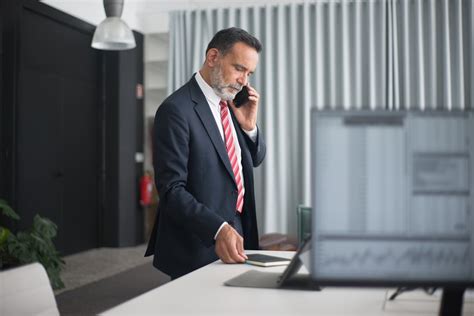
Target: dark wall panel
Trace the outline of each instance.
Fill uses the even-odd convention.
[[[51,13],[45,12],[40,12],[26,7],[22,9],[21,18],[21,31],[22,35],[21,48],[22,61],[24,66],[34,68],[40,68],[47,72],[51,72],[60,74],[88,81],[92,84],[97,83],[97,76],[99,69],[99,51],[92,49],[90,45],[92,38],[92,32],[78,29],[74,25],[55,18],[54,13],[57,10],[51,10]]]
[[[99,246],[99,220],[100,214],[98,206],[99,196],[99,183],[100,153],[99,149],[100,143],[100,133],[98,117],[97,88],[86,81],[65,77],[62,82],[63,98],[62,102],[63,108],[63,129],[65,137],[64,142],[64,190],[63,195],[65,203],[63,207],[63,224],[66,229],[64,233],[70,250],[73,252]]]
[[[120,243],[124,245],[131,245],[136,243],[134,237],[137,225],[137,200],[136,187],[137,187],[135,163],[136,141],[136,122],[137,113],[135,91],[135,85],[137,81],[136,65],[134,64],[135,51],[128,51],[120,53],[119,65],[123,79],[119,84],[119,100],[122,105],[119,110],[119,127],[118,131],[120,140],[119,149],[120,152],[119,157],[120,191],[128,194],[119,194],[120,214]]]
[[[2,197],[8,199],[11,203],[14,197],[12,186],[14,185],[14,154],[13,147],[14,135],[13,131],[15,123],[13,105],[15,101],[15,95],[14,91],[16,86],[15,78],[16,70],[14,66],[16,58],[16,53],[15,38],[13,32],[13,23],[15,19],[15,12],[12,10],[13,2],[4,0],[0,0],[0,10],[1,38],[2,54],[0,78],[1,82],[0,123],[1,145],[0,149],[1,153],[0,162],[0,193]],[[11,227],[15,227],[12,223]]]
[[[15,230],[29,227],[34,215],[38,213],[53,220],[60,227],[56,243],[63,255],[100,246],[130,246],[143,242],[143,215],[138,203],[138,179],[142,172],[142,165],[135,162],[135,152],[142,152],[143,101],[136,98],[136,85],[143,82],[143,35],[135,32],[138,48],[123,52],[107,52],[94,50],[90,46],[94,30],[93,26],[35,0],[0,0],[0,40],[3,35],[3,52],[0,45],[0,101],[0,163],[0,193],[6,197],[22,216],[21,225],[8,225]]]
[[[0,0],[0,124],[3,125],[4,115],[3,92],[3,77],[4,73],[3,66],[4,61],[3,44],[3,29],[4,19],[2,13],[4,9],[3,1]],[[5,167],[6,163],[5,160],[4,133],[3,128],[0,127],[0,198],[5,198],[6,190],[6,181]]]
[[[138,203],[138,178],[142,173],[142,163],[135,163],[135,153],[143,151],[143,142],[139,143],[140,138],[136,134],[143,134],[143,100],[136,99],[136,83],[143,83],[143,35],[134,32],[138,47],[132,50],[117,52],[105,52],[105,68],[106,100],[105,104],[107,121],[105,142],[106,146],[106,198],[107,204],[104,217],[112,222],[104,222],[103,240],[105,245],[112,245],[117,242],[119,246],[130,246],[144,242],[143,233],[143,212]],[[116,80],[117,76],[121,80]]]
[[[34,8],[24,7],[21,11],[19,82],[18,88],[17,123],[17,207],[22,217],[21,228],[29,227],[33,216],[38,213],[53,220],[59,227],[58,237],[56,242],[60,251],[65,254],[100,246],[98,219],[100,215],[99,203],[100,135],[99,117],[100,109],[100,90],[99,83],[100,57],[98,52],[90,47],[91,33],[79,31],[76,27]]]
[[[49,218],[60,226],[62,222],[62,178],[63,168],[61,163],[62,159],[62,150],[60,144],[62,140],[60,121],[61,107],[58,86],[61,80],[58,76],[25,69],[22,74],[22,80],[21,89],[24,93],[19,94],[19,99],[17,111],[18,120],[17,131],[17,177],[18,181],[17,194],[18,198],[17,209],[22,217],[19,229],[25,229],[31,226],[34,215],[38,213]],[[59,231],[58,248],[63,249],[63,230]]]
[[[119,145],[118,128],[119,106],[118,85],[119,69],[117,62],[119,53],[107,51],[103,53],[104,99],[104,136],[103,147],[104,153],[103,177],[104,184],[103,201],[104,205],[103,212],[103,227],[101,239],[104,246],[115,246],[119,245],[119,233],[118,229],[120,220],[119,215]]]

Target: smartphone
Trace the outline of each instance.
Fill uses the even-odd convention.
[[[249,98],[249,95],[247,86],[243,86],[242,90],[235,96],[234,100],[233,100],[236,107],[238,108],[240,107],[247,102],[248,102]]]

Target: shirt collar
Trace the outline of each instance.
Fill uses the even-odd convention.
[[[218,96],[216,94],[210,85],[205,81],[200,73],[200,71],[198,71],[195,76],[197,82],[203,93],[208,101],[211,105],[219,105],[221,98]]]

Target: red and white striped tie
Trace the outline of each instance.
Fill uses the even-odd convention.
[[[238,190],[238,195],[236,209],[240,214],[242,211],[243,204],[244,198],[244,190],[239,165],[235,148],[234,138],[232,132],[227,104],[225,101],[220,101],[220,111],[223,129],[226,148],[234,175]]]

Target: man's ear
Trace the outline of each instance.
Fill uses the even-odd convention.
[[[214,67],[217,63],[219,59],[220,55],[219,51],[215,48],[210,48],[206,54],[206,62],[207,66],[212,67]]]

